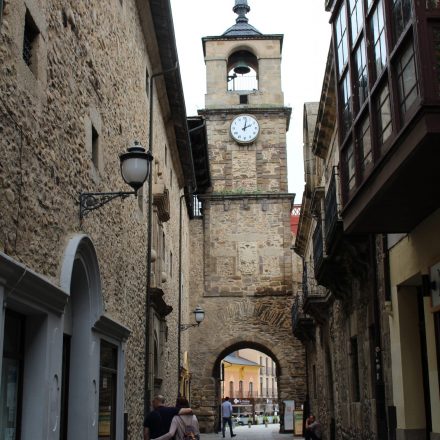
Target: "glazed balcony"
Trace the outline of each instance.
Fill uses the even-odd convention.
[[[350,107],[353,113],[348,131],[340,136],[343,207],[342,214],[345,231],[351,234],[376,233],[407,233],[440,207],[439,163],[440,158],[440,3],[435,0],[416,1],[406,0],[385,9],[384,20],[388,51],[383,60],[383,66],[378,67],[371,41],[364,41],[368,48],[365,78],[365,96],[360,102],[355,87],[351,95],[351,101],[343,102],[342,88],[345,72],[340,72],[338,107],[339,119],[342,123],[344,107]],[[349,48],[352,59],[356,56],[357,47]],[[339,9],[335,8],[332,20],[336,20]],[[376,118],[368,119],[374,113]]]
[[[343,230],[342,225],[342,219],[340,215],[340,211],[338,193],[338,175],[335,167],[333,171],[329,186],[324,201],[325,218],[324,216],[325,236],[326,254],[330,256],[336,247],[342,235]]]

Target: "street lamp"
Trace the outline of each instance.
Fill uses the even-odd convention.
[[[134,145],[127,148],[126,152],[120,154],[120,171],[124,181],[133,188],[133,191],[127,192],[105,192],[107,193],[89,192],[81,193],[79,198],[80,208],[80,219],[82,220],[87,213],[93,210],[98,209],[112,200],[118,198],[124,199],[131,195],[137,195],[137,191],[141,188],[148,177],[150,172],[151,164],[153,157],[150,151],[145,151],[138,141],[134,141]]]
[[[181,324],[180,327],[180,331],[184,331],[192,327],[198,327],[204,319],[205,315],[205,313],[203,309],[199,306],[197,306],[193,311],[196,323],[192,324]]]

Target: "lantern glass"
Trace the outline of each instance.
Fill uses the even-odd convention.
[[[144,148],[137,142],[135,140],[135,146],[127,148],[127,152],[120,155],[121,167],[121,173],[124,181],[132,187],[136,191],[142,186],[147,179],[150,171],[150,164],[153,156],[148,152],[146,153]]]
[[[197,324],[200,324],[204,319],[205,312],[204,311],[200,306],[197,306],[195,310],[193,312],[195,316],[195,320]]]

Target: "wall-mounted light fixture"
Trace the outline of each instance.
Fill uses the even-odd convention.
[[[193,324],[181,324],[180,327],[180,331],[184,331],[192,327],[198,327],[204,319],[205,315],[205,311],[199,306],[198,306],[193,310],[195,321],[197,321]]]
[[[133,191],[125,192],[108,192],[104,193],[90,192],[81,193],[79,198],[80,206],[80,219],[82,220],[87,213],[93,210],[98,209],[112,200],[118,198],[124,199],[131,195],[137,195],[137,191],[143,186],[149,175],[151,167],[151,162],[153,157],[150,151],[145,151],[138,141],[134,141],[134,145],[127,148],[127,152],[120,154],[120,169],[123,180],[134,189]]]

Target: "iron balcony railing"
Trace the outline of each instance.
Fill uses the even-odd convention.
[[[329,245],[332,241],[337,228],[337,225],[340,220],[338,199],[337,194],[337,175],[335,171],[333,171],[331,179],[325,199],[324,203],[325,215],[324,223],[325,225],[325,232],[326,244]]]
[[[315,277],[316,279],[318,274],[324,259],[323,233],[322,232],[322,223],[320,219],[318,219],[313,236],[313,253],[314,267]]]
[[[192,202],[192,208],[193,218],[202,218],[203,216],[203,208],[202,201],[198,199],[197,195],[193,195]]]
[[[228,76],[228,91],[249,91],[258,90],[258,81],[257,76],[248,75],[244,76]]]

